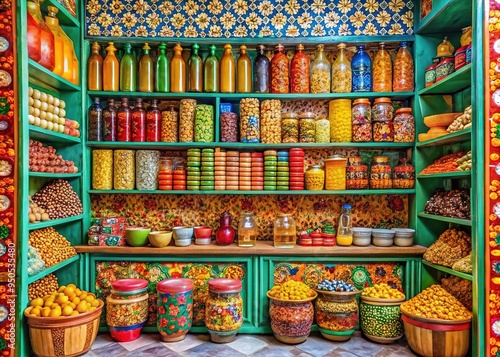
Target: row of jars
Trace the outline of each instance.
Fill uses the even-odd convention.
[[[257,45],[257,55],[253,63],[247,53],[247,46],[241,45],[239,49],[239,57],[235,60],[231,44],[226,44],[220,62],[216,54],[216,46],[210,45],[208,57],[203,61],[199,53],[199,44],[193,44],[188,62],[182,57],[183,47],[179,44],[175,44],[173,57],[169,60],[166,53],[166,44],[162,43],[158,46],[156,62],[150,54],[151,47],[146,43],[142,48],[142,53],[138,62],[130,43],[125,43],[124,54],[119,62],[115,53],[117,49],[111,41],[106,48],[107,53],[104,60],[101,56],[99,43],[93,42],[91,49],[91,55],[88,60],[88,89],[99,91],[182,92],[263,93],[318,93],[365,92],[369,91],[382,92],[391,92],[414,91],[414,71],[413,60],[405,42],[401,42],[393,64],[391,56],[384,43],[380,43],[377,53],[372,60],[364,45],[359,45],[350,63],[346,51],[346,44],[342,43],[337,46],[339,51],[335,61],[331,64],[324,52],[324,44],[317,45],[317,50],[313,62],[303,51],[305,47],[301,44],[297,45],[295,55],[289,60],[281,43],[276,46],[274,55],[271,60],[265,55],[265,45]]]

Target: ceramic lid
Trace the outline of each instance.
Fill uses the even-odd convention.
[[[148,281],[144,279],[128,278],[130,279],[120,279],[111,283],[113,291],[114,290],[120,292],[132,291],[144,289],[148,286]]]
[[[181,293],[191,291],[193,288],[193,281],[187,278],[172,278],[163,280],[157,284],[157,291],[160,293]]]
[[[242,282],[239,280],[235,279],[219,278],[215,278],[217,279],[213,279],[208,282],[210,292],[214,292],[225,293],[237,292],[241,291],[242,287]]]

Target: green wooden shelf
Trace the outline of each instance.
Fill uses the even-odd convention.
[[[416,34],[441,33],[445,34],[453,32],[458,32],[463,28],[471,25],[472,1],[470,0],[434,0],[432,4],[433,8],[431,11],[423,20],[416,23]],[[420,16],[416,13],[416,17]]]
[[[40,3],[41,10],[45,13],[47,13],[47,6],[55,6],[58,10],[57,17],[61,25],[71,26],[80,28],[80,23],[58,0],[46,0]]]
[[[469,170],[467,171],[460,171],[448,172],[432,174],[418,174],[417,177],[419,179],[431,179],[440,178],[445,179],[462,178],[466,178],[471,176],[471,171]]]
[[[66,134],[53,131],[41,128],[34,125],[29,125],[29,135],[31,139],[41,140],[45,142],[53,142],[70,144],[71,143],[81,143],[81,138],[72,136]]]
[[[36,223],[30,223],[28,226],[29,231],[48,227],[56,226],[81,220],[85,217],[82,213],[81,215],[78,215],[65,218],[61,219],[52,220],[44,221]]]
[[[441,216],[437,215],[429,214],[422,212],[417,214],[419,215],[417,216],[424,218],[429,219],[456,224],[467,226],[472,226],[472,220],[454,218]]]
[[[428,87],[419,90],[417,94],[421,96],[430,95],[438,95],[453,94],[461,91],[471,86],[471,74],[472,64],[468,64],[468,65],[449,75],[443,79]]]
[[[427,266],[440,271],[445,272],[452,275],[465,279],[472,281],[474,277],[470,274],[457,271],[448,267],[443,266],[431,263],[425,260],[422,260],[422,263]]]
[[[37,274],[28,278],[28,284],[30,284],[52,273],[57,271],[74,262],[79,260],[80,259],[80,255],[76,255],[70,258],[55,265],[45,269]]]
[[[40,83],[40,82],[51,87],[55,89],[67,91],[80,91],[80,87],[68,81],[60,76],[55,74],[39,64],[32,60],[28,58],[28,64],[30,81],[36,84]]]
[[[308,190],[277,190],[273,191],[247,190],[89,190],[88,192],[92,194],[160,194],[203,195],[313,195],[372,195],[397,194],[406,195],[415,193],[415,189],[381,189],[377,190],[322,190],[318,191]]]
[[[59,179],[72,178],[81,177],[82,173],[81,172],[75,173],[55,173],[35,172],[29,172],[29,176],[32,177],[37,177],[50,178]]]
[[[463,130],[442,136],[440,137],[425,141],[416,143],[416,147],[420,148],[425,147],[431,147],[440,146],[457,143],[463,142],[467,142],[471,140],[471,127]]]

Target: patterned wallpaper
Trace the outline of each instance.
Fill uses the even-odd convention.
[[[401,0],[170,0],[86,0],[86,33],[91,36],[195,38],[222,38],[303,37],[365,35],[413,35],[413,2]]]

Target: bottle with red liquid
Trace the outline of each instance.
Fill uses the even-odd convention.
[[[142,99],[138,98],[132,111],[132,123],[131,136],[133,142],[145,142],[146,122],[146,112],[142,105]]]
[[[38,23],[40,30],[40,58],[38,62],[41,65],[51,71],[55,69],[55,39],[53,34],[47,26],[44,21],[41,14],[39,0],[35,0],[33,1],[28,1],[27,4],[28,11],[31,15],[34,20]]]
[[[116,120],[117,122],[117,110],[114,99],[111,98],[107,100],[107,106],[103,110],[104,133],[103,134],[105,141],[117,141],[116,125],[117,126]]]
[[[161,139],[161,113],[157,106],[158,100],[154,99],[149,107],[146,112],[146,127],[147,125],[146,140],[148,142],[159,142]]]
[[[40,27],[31,14],[27,11],[27,34],[28,56],[29,58],[36,62],[40,61],[41,55],[41,51],[40,53],[41,45],[41,31]]]
[[[234,229],[231,225],[231,216],[228,212],[224,212],[220,218],[220,225],[216,233],[216,240],[218,245],[228,245],[233,244],[235,239],[236,233]]]
[[[121,105],[118,109],[117,116],[117,141],[124,142],[131,142],[131,111],[128,105],[128,98],[121,98]]]

